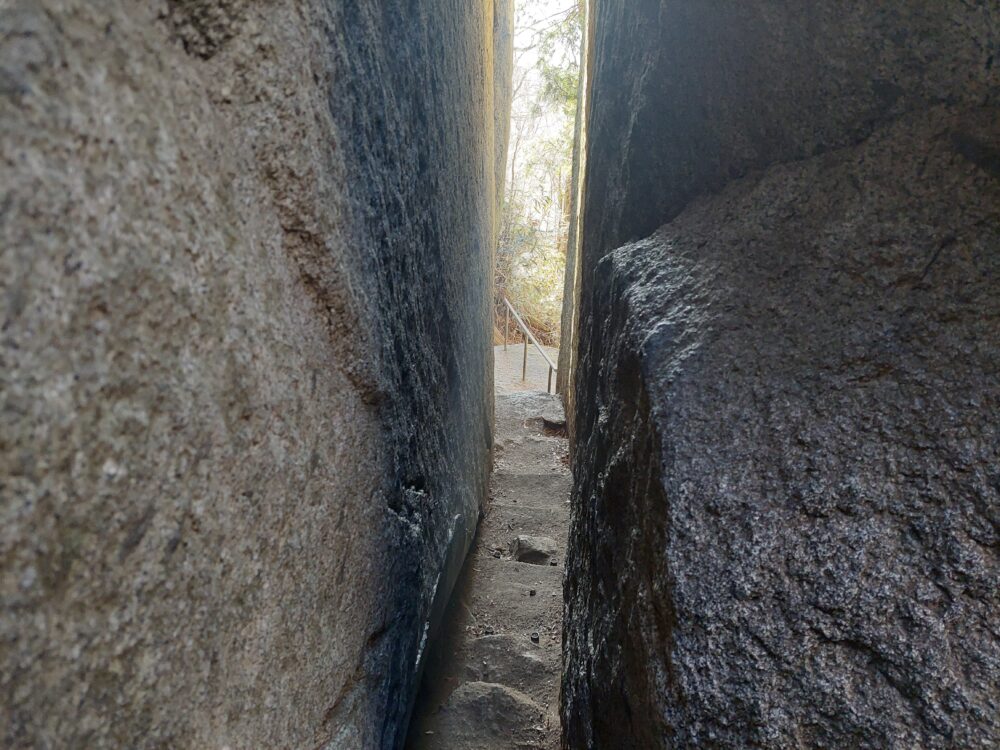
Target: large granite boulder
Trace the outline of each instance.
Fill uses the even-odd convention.
[[[327,2],[14,0],[0,6],[0,589],[0,745],[7,747],[395,747],[401,743],[427,640],[471,539],[488,478],[492,414],[489,274],[497,200],[495,94],[510,89],[495,61],[493,4],[452,0]]]
[[[573,518],[568,556],[563,718],[567,748],[995,747],[1000,743],[1000,535],[1000,104],[993,58],[1000,12],[995,4],[717,3],[604,2],[597,5],[577,356]]]
[[[730,181],[772,164],[794,161],[855,144],[900,115],[938,103],[974,107],[998,100],[1000,64],[996,59],[1000,24],[1000,9],[994,1],[960,3],[920,0],[886,3],[845,0],[721,0],[692,3],[663,0],[601,0],[593,10],[586,192],[583,245],[590,263],[628,241],[648,236],[698,195],[719,190]]]

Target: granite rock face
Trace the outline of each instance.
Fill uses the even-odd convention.
[[[882,3],[831,0],[803,3],[792,0],[720,0],[708,3],[672,3],[667,0],[612,1],[592,9],[594,39],[591,66],[592,110],[589,118],[584,238],[585,252],[602,254],[627,242],[649,235],[699,194],[718,191],[728,182],[775,163],[798,160],[856,143],[904,113],[940,103],[971,107],[996,102],[1000,65],[996,58],[1000,35],[1000,10],[992,0],[952,3],[928,0]]]
[[[995,4],[866,5],[830,2],[812,4],[607,2],[597,5],[580,296],[574,468],[576,483],[567,570],[563,700],[564,743],[571,748],[995,747],[1000,743],[1000,514],[1000,254],[1000,105],[994,59],[1000,10]],[[892,79],[895,93],[883,101],[876,78]]]
[[[471,539],[488,478],[492,413],[489,274],[497,199],[495,96],[509,87],[495,62],[493,4],[443,0],[341,3],[307,0],[269,2],[17,0],[0,8],[0,367],[0,696],[0,745],[7,747],[395,747],[401,744],[426,641]]]

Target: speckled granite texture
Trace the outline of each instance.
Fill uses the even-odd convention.
[[[446,0],[407,2],[15,0],[0,7],[0,656],[0,745],[11,748],[395,747],[402,743],[429,623],[449,591],[473,531],[488,479],[492,413],[489,272],[497,201],[495,96],[505,97],[507,70],[494,67],[493,4]]]
[[[579,369],[576,375],[575,493],[568,560],[563,718],[567,748],[986,748],[1000,745],[1000,565],[1000,432],[1000,114],[995,53],[1000,9],[995,3],[691,3],[597,2],[582,260]]]

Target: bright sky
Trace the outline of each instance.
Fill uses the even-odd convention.
[[[546,19],[553,20],[570,9],[575,4],[575,0],[518,0],[516,4],[516,12],[514,36],[515,51],[526,47],[531,43],[533,28],[544,28]],[[515,59],[520,54],[524,54],[522,64],[529,66],[534,64],[536,57],[534,51],[523,53],[515,52]]]
[[[576,4],[576,0],[517,0],[514,34],[514,45],[515,83],[520,71],[528,70],[527,86],[531,88],[539,85],[540,77],[535,67],[538,59],[538,52],[532,45],[536,31],[544,29],[564,15]],[[562,124],[559,116],[544,118],[538,136],[543,137],[554,135]]]
[[[505,250],[497,258],[508,258],[510,265],[502,265],[501,282],[515,304],[531,318],[536,329],[554,340],[558,336],[565,261],[561,241],[565,231],[565,202],[571,164],[572,114],[566,112],[566,105],[541,96],[542,80],[538,46],[545,31],[555,44],[561,38],[551,34],[578,6],[579,0],[515,0],[514,67],[511,136],[509,149],[504,220],[507,230]],[[578,44],[568,42],[567,49],[550,51],[556,59],[544,60],[561,69],[579,54]]]

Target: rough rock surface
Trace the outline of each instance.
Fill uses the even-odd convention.
[[[1000,8],[994,3],[811,4],[599,2],[588,160],[576,401],[573,514],[568,554],[563,719],[567,748],[795,747],[938,748],[1000,746],[1000,515],[1000,294],[1000,119],[994,52]],[[881,105],[874,75],[893,80],[893,104]],[[652,237],[614,248],[668,220]]]
[[[902,114],[939,103],[970,107],[998,101],[1000,12],[995,0],[960,2],[913,0],[896,3],[868,3],[855,0],[720,0],[690,4],[665,0],[604,0],[591,9],[593,28],[590,117],[587,123],[586,196],[583,244],[590,270],[603,254],[629,241],[645,237],[678,213],[694,196],[719,189],[731,180],[774,163],[796,160],[854,144]]]
[[[492,420],[488,283],[496,205],[494,87],[492,4],[449,0],[327,2],[14,0],[0,5],[0,592],[0,745],[7,747],[392,747],[401,743],[433,611],[440,610],[466,550],[487,485]]]
[[[517,535],[511,542],[509,547],[511,556],[515,561],[543,565],[548,564],[558,552],[559,548],[556,542],[552,538],[543,536]]]

